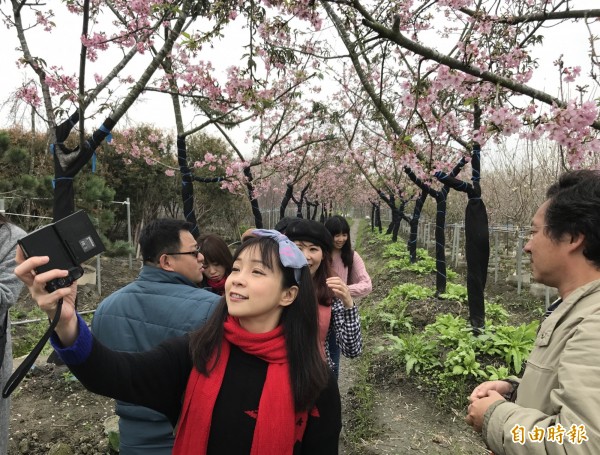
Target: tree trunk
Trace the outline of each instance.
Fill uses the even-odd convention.
[[[250,167],[245,167],[243,172],[247,179],[246,186],[248,192],[248,196],[250,203],[255,222],[255,227],[258,229],[263,229],[263,224],[262,215],[259,208],[259,204],[257,199],[254,194],[254,188],[252,184],[253,177],[251,171]]]
[[[421,191],[420,195],[415,204],[412,217],[409,223],[410,227],[410,232],[408,241],[407,246],[409,253],[411,263],[417,263],[417,239],[418,227],[420,219],[421,212],[426,199],[428,194],[426,191]]]
[[[285,217],[285,212],[290,200],[292,199],[293,193],[293,185],[288,183],[287,188],[281,203],[280,205],[279,218],[280,220]]]
[[[193,225],[191,233],[196,239],[200,234],[195,213],[194,204],[194,190],[192,174],[187,163],[187,154],[186,137],[178,136],[177,140],[178,162],[181,174],[182,182],[181,195],[182,195],[184,218]]]

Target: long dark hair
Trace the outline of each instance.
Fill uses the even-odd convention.
[[[283,308],[280,322],[283,326],[283,332],[286,342],[291,384],[296,411],[303,411],[311,408],[322,390],[327,386],[329,371],[318,347],[318,316],[311,276],[307,266],[301,272],[298,295],[292,304]],[[209,361],[215,351],[217,360],[221,353],[221,346],[224,334],[223,325],[228,313],[225,297],[223,297],[216,311],[203,327],[190,335],[190,347],[193,364],[202,374],[209,375]],[[279,247],[276,241],[270,238],[260,237],[246,240],[234,254],[234,262],[241,252],[249,248],[260,248],[261,259],[265,266],[274,270],[277,266],[282,272],[284,289],[296,285],[293,269],[283,267],[279,258]]]
[[[198,239],[198,244],[200,251],[208,262],[215,265],[219,265],[225,267],[225,277],[229,276],[232,270],[233,262],[233,257],[229,248],[223,239],[217,235],[211,234],[205,234]]]
[[[354,252],[351,246],[351,242],[350,227],[346,219],[338,215],[334,215],[325,222],[325,226],[334,238],[338,234],[347,234],[347,240],[341,249],[341,258],[344,265],[348,270],[348,281],[350,278],[353,264]]]
[[[332,260],[331,255],[328,251],[321,247],[322,254],[322,260],[313,278],[313,285],[317,301],[320,305],[329,306],[331,305],[334,297],[333,293],[326,283],[327,278],[334,276],[332,269]]]

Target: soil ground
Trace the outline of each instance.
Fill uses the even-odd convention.
[[[373,392],[373,427],[378,430],[371,436],[351,445],[347,442],[353,427],[349,421],[350,411],[356,404],[355,382],[360,359],[350,360],[342,358],[340,378],[344,423],[339,453],[351,455],[418,454],[453,454],[482,455],[488,453],[479,435],[473,432],[464,422],[465,410],[442,406],[445,397],[436,396],[389,365],[375,363],[369,375]],[[97,455],[112,454],[104,428],[104,421],[113,414],[112,400],[89,393],[72,376],[65,367],[46,363],[42,357],[13,395],[10,428],[9,455],[74,454]],[[411,277],[390,277],[381,271],[381,258],[378,252],[370,252],[367,247],[360,250],[374,281],[374,291],[365,301],[365,305],[381,300],[392,286]],[[138,271],[129,269],[126,260],[103,258],[102,281],[103,294],[107,295],[134,279]],[[465,314],[467,310],[458,306],[443,308],[439,301],[433,299],[428,302],[421,302],[413,308],[414,322],[431,320],[439,310]],[[82,287],[81,310],[94,309],[102,299],[91,284]],[[515,288],[501,285],[493,288],[491,292],[511,296],[516,295]],[[33,303],[23,294],[18,304],[19,312],[33,308]],[[516,302],[514,308],[508,308],[512,312],[532,312],[528,307]],[[26,330],[25,326],[19,326],[14,335],[16,344]],[[48,324],[44,321],[39,323],[42,331]]]
[[[104,421],[113,414],[113,400],[89,392],[72,376],[64,365],[58,366],[46,362],[50,350],[46,349],[19,387],[12,395],[9,446],[8,455],[76,454],[95,455],[111,453],[109,449],[108,438],[104,431]],[[106,296],[130,282],[137,276],[138,270],[129,269],[127,260],[112,258],[102,258],[102,293]],[[99,296],[94,285],[85,285],[80,288],[79,307],[80,311],[88,311],[96,308],[103,297]],[[23,313],[33,308],[34,304],[24,291],[15,309]],[[24,336],[26,331],[31,329],[30,324],[16,326],[13,332],[13,344],[19,344],[19,336]],[[47,322],[43,321],[35,324],[41,326],[40,334],[47,326]],[[23,358],[17,358],[14,363],[15,369]]]

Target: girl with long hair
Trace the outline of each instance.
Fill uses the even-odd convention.
[[[333,238],[332,261],[332,268],[334,273],[341,278],[342,281],[347,284],[351,296],[355,299],[363,297],[369,294],[372,290],[372,284],[371,279],[366,269],[364,262],[357,252],[352,249],[352,245],[350,233],[350,227],[346,219],[338,215],[330,217],[325,223],[325,226]],[[332,331],[328,339],[329,352],[334,364],[334,371],[337,377],[339,374],[339,369],[340,349],[337,343],[335,335]]]
[[[48,294],[43,289],[47,281],[65,275],[65,271],[55,270],[35,275],[34,269],[48,261],[46,257],[32,257],[21,263],[14,272],[26,285],[41,309],[52,318],[56,312],[57,300],[63,298],[61,317],[52,340],[65,362],[82,383],[93,392],[152,408],[167,415],[177,430],[173,454],[274,454],[337,454],[341,421],[340,398],[335,380],[322,358],[317,341],[317,306],[306,259],[294,244],[276,231],[254,230],[255,237],[243,243],[234,256],[233,269],[226,282],[224,298],[210,320],[199,330],[184,337],[172,339],[145,353],[122,353],[109,350],[93,339],[84,321],[76,313],[73,306],[77,285]],[[19,250],[18,261],[24,260]]]
[[[334,337],[342,352],[347,358],[354,358],[362,352],[362,339],[359,315],[347,284],[332,271],[331,264],[331,255],[333,248],[333,238],[323,224],[313,220],[300,219],[289,223],[287,227],[285,233],[298,247],[306,257],[317,298],[319,313],[319,338],[322,351],[331,367],[334,371],[336,366],[331,357],[328,345],[326,341],[330,336]]]
[[[198,246],[204,258],[204,269],[203,273],[205,278],[206,283],[214,293],[223,296],[225,289],[225,283],[227,278],[231,272],[233,263],[233,258],[230,249],[222,238],[217,235],[211,234],[205,234],[198,239]]]

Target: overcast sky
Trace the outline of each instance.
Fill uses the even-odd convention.
[[[588,70],[587,57],[587,33],[584,23],[581,21],[575,24],[547,30],[543,48],[538,55],[542,70],[538,71],[529,85],[557,96],[558,74],[551,63],[562,53],[566,66],[581,65],[584,73]],[[79,34],[80,27],[79,18],[71,14],[56,18],[56,23],[60,25],[51,35],[42,32],[30,33],[28,37],[32,54],[44,57],[49,65],[63,66],[69,73],[77,73],[80,47]],[[170,96],[153,93],[147,93],[137,100],[129,113],[129,117],[139,123],[151,123],[166,129],[174,128]],[[5,102],[7,98],[26,78],[25,71],[17,68],[15,62],[20,55],[16,50],[18,43],[14,30],[0,27],[1,56],[4,63],[1,80],[3,89],[0,103]],[[228,66],[239,63],[243,51],[238,45],[242,41],[241,30],[237,26],[228,32],[223,40],[215,44],[215,49],[203,49],[203,58],[212,61],[214,66],[224,71]],[[117,55],[109,56],[99,53],[100,57],[97,63],[90,64],[90,81],[95,71],[105,75],[113,66]],[[134,71],[142,72],[148,60],[142,56],[138,56],[132,68],[127,68],[123,74],[130,74]],[[578,0],[573,2],[573,8],[598,7],[598,0]],[[9,126],[12,122],[8,114],[8,109],[5,105],[0,111],[0,127]],[[192,112],[188,111],[184,113],[184,120],[188,125],[193,124]],[[7,9],[9,5],[4,1],[2,8]],[[28,117],[24,120],[28,126]],[[240,138],[244,135],[239,133]]]

